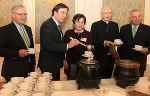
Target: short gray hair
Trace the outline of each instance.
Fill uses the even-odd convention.
[[[13,12],[21,8],[25,8],[25,6],[21,4],[16,4],[18,5],[14,5],[12,8],[12,12]]]
[[[132,13],[135,12],[140,12],[142,16],[142,13],[140,9],[132,9],[130,12],[130,17]]]

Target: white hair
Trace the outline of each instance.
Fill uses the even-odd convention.
[[[16,4],[18,5],[14,5],[12,8],[12,12],[13,12],[21,8],[25,8],[25,6],[21,4]]]
[[[112,7],[110,6],[103,6],[101,9],[101,13],[105,11],[107,9],[111,10],[112,12]]]

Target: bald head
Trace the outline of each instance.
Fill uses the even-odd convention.
[[[109,6],[103,6],[101,10],[101,14],[102,20],[104,20],[106,22],[110,21],[112,18],[112,8]]]

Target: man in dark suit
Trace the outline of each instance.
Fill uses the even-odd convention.
[[[146,69],[147,54],[149,53],[150,47],[150,27],[141,23],[142,21],[142,14],[140,10],[138,9],[133,9],[130,13],[130,19],[131,23],[129,24],[127,24],[121,27],[120,31],[120,35],[123,42],[123,44],[119,49],[119,53],[122,59],[128,59],[136,61],[140,63],[140,76],[143,76]],[[144,47],[140,50],[134,50],[135,45],[139,45]],[[135,30],[135,34],[134,32]]]
[[[101,77],[104,78],[109,78],[111,77],[114,65],[114,63],[115,59],[110,55],[108,54],[109,52],[109,44],[112,43],[113,43],[114,39],[120,38],[119,37],[119,31],[118,24],[112,21],[110,21],[112,17],[112,11],[110,7],[108,6],[104,6],[103,8],[102,6],[101,13],[102,19],[99,21],[93,23],[91,29],[92,34],[93,36],[94,52],[94,59],[98,60],[101,65],[101,71],[100,69]]]
[[[35,61],[35,55],[33,54],[29,54],[28,52],[28,48],[34,48],[32,33],[30,26],[24,25],[27,19],[27,15],[25,7],[22,5],[16,5],[12,8],[12,12],[11,14],[12,18],[12,22],[9,24],[0,28],[0,56],[4,57],[4,63],[3,61],[2,71],[1,75],[5,78],[7,82],[9,81],[11,77],[24,77],[28,76],[28,73],[32,71],[34,71]],[[24,32],[24,37],[23,37],[22,33],[23,34]],[[23,29],[20,29],[21,28]]]
[[[61,68],[63,64],[63,60],[65,55],[64,55],[68,48],[71,48],[78,44],[78,40],[74,39],[69,42],[68,44],[63,43],[62,37],[62,33],[59,27],[61,23],[63,23],[66,17],[69,10],[69,9],[65,4],[61,3],[58,4],[53,7],[52,12],[52,17],[48,19],[41,25],[40,32],[40,44],[41,46],[39,58],[39,66],[42,72],[51,72],[53,77],[53,80],[60,80],[60,68]]]

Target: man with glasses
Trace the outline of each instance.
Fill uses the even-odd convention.
[[[16,5],[12,8],[11,17],[12,21],[11,23],[0,28],[0,56],[4,57],[4,63],[3,61],[2,71],[1,75],[5,78],[7,82],[10,81],[11,77],[24,77],[28,76],[28,73],[32,71],[34,71],[35,60],[35,56],[34,54],[30,54],[28,51],[29,48],[34,48],[32,33],[31,29],[29,26],[25,25],[25,23],[27,19],[27,15],[25,7],[22,5]]]

